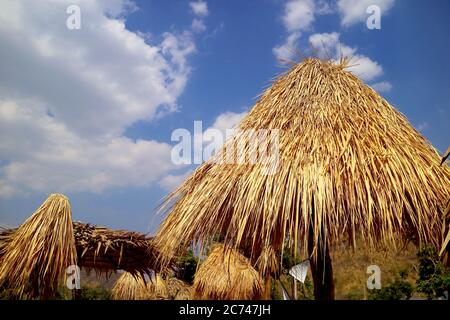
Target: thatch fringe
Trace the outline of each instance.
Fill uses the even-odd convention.
[[[200,266],[195,275],[193,289],[193,299],[216,300],[243,300],[258,299],[262,297],[263,291],[263,281],[260,275],[252,266],[247,258],[237,251],[233,249],[228,249],[221,245],[215,245],[211,252],[206,259]]]
[[[167,285],[163,278],[159,275],[155,277],[146,280],[142,275],[134,275],[128,272],[123,272],[116,282],[112,289],[111,294],[112,300],[156,300],[167,299],[168,295],[168,290]]]
[[[155,239],[163,262],[174,256],[182,243],[188,245],[191,241],[205,245],[217,235],[222,235],[226,246],[236,248],[251,246],[251,259],[259,254],[266,245],[282,252],[286,239],[290,240],[289,247],[296,251],[301,248],[306,259],[309,237],[314,247],[312,251],[316,255],[319,242],[324,246],[348,240],[355,245],[355,238],[362,237],[371,248],[380,245],[396,245],[409,238],[415,238],[418,244],[432,244],[440,247],[442,214],[450,195],[450,169],[440,166],[439,154],[424,137],[410,125],[407,119],[375,91],[345,69],[345,61],[341,64],[315,59],[305,59],[280,78],[267,90],[240,124],[239,130],[211,160],[201,165],[179,188],[166,198],[161,210],[169,214],[162,224]],[[278,145],[279,165],[271,176],[262,170],[274,162],[249,164],[248,157],[258,151],[245,130],[277,129],[279,133]],[[220,163],[229,150],[235,150],[239,145],[247,156],[247,164],[228,164]]]
[[[66,268],[76,264],[75,240],[73,235],[70,204],[68,198],[60,194],[52,194],[14,233],[10,233],[2,250],[3,254],[0,261],[0,286],[4,286],[13,290],[13,294],[20,298],[25,296],[34,297],[38,296],[43,299],[51,297],[55,291],[60,280],[64,279]]]
[[[93,269],[97,272],[107,272],[113,270],[124,270],[133,274],[140,273],[144,274],[153,271],[160,271],[156,259],[155,249],[152,243],[152,239],[141,233],[133,232],[122,230],[115,230],[83,223],[75,222],[74,227],[75,238],[78,256],[78,265],[83,268],[89,269]]]
[[[191,286],[187,283],[179,279],[174,277],[171,277],[166,280],[168,291],[168,298],[171,300],[189,300],[193,297],[191,297],[192,293],[192,286]]]

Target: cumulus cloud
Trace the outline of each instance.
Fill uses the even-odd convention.
[[[125,25],[126,14],[136,9],[132,2],[125,0],[103,1],[82,0],[74,1],[49,0],[36,2],[4,0],[0,5],[0,58],[3,67],[0,76],[0,195],[7,196],[18,190],[32,190],[44,192],[77,190],[98,192],[110,187],[143,186],[158,180],[174,168],[170,160],[170,145],[151,140],[132,140],[123,135],[126,129],[135,122],[143,120],[148,121],[177,108],[177,99],[184,89],[191,70],[186,58],[195,51],[195,45],[190,32],[168,32],[163,34],[161,43],[148,44],[140,34],[129,31]],[[74,3],[80,6],[81,12],[81,30],[66,29],[66,7]]]
[[[337,61],[342,57],[349,57],[351,60],[347,70],[353,73],[365,81],[370,81],[382,75],[383,71],[382,66],[378,63],[363,55],[357,53],[357,48],[346,45],[339,40],[340,34],[336,32],[331,33],[322,33],[314,34],[309,37],[309,41],[312,47],[320,58],[327,59],[331,59]]]
[[[211,128],[217,129],[223,131],[227,129],[232,129],[236,127],[240,122],[247,114],[247,112],[236,113],[234,112],[227,112],[220,114],[215,120]]]
[[[187,171],[187,172],[177,175],[170,174],[162,178],[159,183],[162,189],[168,192],[174,191],[178,186],[180,186],[183,181],[188,177],[191,172],[192,171]]]
[[[392,88],[392,84],[386,81],[382,81],[382,82],[375,83],[370,86],[375,90],[379,92],[389,92]]]
[[[301,37],[301,33],[299,32],[293,32],[293,33],[289,35],[286,39],[285,43],[275,47],[272,49],[274,54],[278,61],[282,62],[292,61],[295,57],[295,49],[297,46],[297,40]]]
[[[206,144],[213,143],[215,152],[222,147],[226,140],[229,136],[231,130],[236,129],[241,120],[247,115],[247,112],[238,113],[232,112],[226,112],[221,114],[217,117],[212,125],[208,128],[200,135],[196,136],[195,139],[202,139],[202,142],[196,144],[205,146]],[[217,139],[217,133],[221,134],[220,135],[220,139]],[[210,155],[202,160],[207,161]]]
[[[201,1],[191,2],[189,4],[190,6],[192,11],[196,17],[192,21],[191,26],[191,30],[195,33],[200,33],[205,31],[206,30],[206,26],[204,22],[204,18],[209,14],[208,7],[206,2],[199,0]]]
[[[189,3],[191,8],[195,15],[202,17],[204,17],[208,15],[208,7],[206,2],[199,0],[200,1],[191,2]]]
[[[367,8],[372,5],[377,5],[380,9],[382,15],[387,13],[392,8],[394,4],[394,0],[338,0],[337,6],[339,13],[341,17],[341,26],[350,26],[355,24],[359,22],[365,22],[368,16],[366,12]]]
[[[303,30],[309,28],[311,24],[314,20],[314,16],[315,4],[313,0],[291,0],[286,3],[284,10],[284,14],[282,18],[284,26],[288,32]]]
[[[283,63],[291,61],[294,57],[296,48],[303,31],[309,30],[315,19],[315,15],[320,15],[332,13],[333,11],[329,4],[322,0],[317,1],[309,0],[289,0],[285,5],[282,19],[284,27],[288,33],[288,34],[283,44],[275,46],[272,50],[277,60]]]
[[[192,30],[197,33],[198,33],[202,32],[206,30],[206,27],[203,21],[198,19],[193,19],[191,26]]]

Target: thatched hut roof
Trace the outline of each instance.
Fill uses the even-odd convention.
[[[227,246],[240,247],[251,245],[251,255],[258,255],[264,246],[272,246],[278,250],[283,249],[285,239],[290,239],[292,248],[302,247],[305,251],[310,236],[315,246],[320,242],[331,242],[362,237],[370,246],[379,241],[395,245],[405,238],[414,237],[419,241],[439,245],[443,209],[450,196],[450,169],[439,166],[440,156],[427,140],[410,124],[406,118],[375,91],[345,69],[346,61],[340,64],[316,59],[305,59],[279,78],[260,98],[253,108],[239,125],[239,130],[212,159],[204,163],[175,191],[166,199],[163,208],[169,214],[157,233],[156,242],[164,258],[170,258],[181,244],[196,241],[206,244],[214,235],[221,234]],[[261,163],[227,164],[219,161],[237,143],[248,154],[259,152],[246,131],[260,129],[278,130],[278,161],[271,162],[273,175],[265,172]]]
[[[152,239],[141,233],[122,230],[115,230],[78,222],[74,222],[74,232],[79,266],[88,269],[93,269],[98,272],[105,272],[122,269],[133,274],[142,273],[159,270],[156,260],[156,256],[155,249],[152,243]]]
[[[100,273],[106,273],[118,270],[124,270],[133,274],[140,273],[147,273],[155,270],[160,271],[159,266],[156,259],[157,255],[151,238],[141,233],[122,230],[115,230],[107,228],[79,222],[73,222],[73,228],[77,257],[77,265],[89,271],[93,270]],[[3,255],[7,246],[17,229],[4,229],[0,231],[0,260]]]
[[[216,245],[206,259],[200,266],[195,275],[193,289],[193,299],[216,300],[248,300],[261,298],[263,293],[263,281],[260,275],[252,266],[247,258],[234,249],[227,249],[222,245]]]
[[[21,297],[34,297],[49,298],[55,291],[59,282],[66,276],[66,268],[76,264],[76,253],[74,237],[72,228],[71,209],[68,198],[60,194],[53,194],[14,232],[6,231],[2,237],[4,244],[0,246],[1,250],[0,259],[0,285],[13,290],[14,295]]]

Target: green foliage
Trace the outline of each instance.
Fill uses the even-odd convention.
[[[282,267],[288,270],[295,265],[296,265],[302,262],[300,258],[297,256],[298,257],[294,257],[290,251],[291,250],[285,250],[283,251],[282,262]]]
[[[445,267],[439,259],[436,249],[431,247],[427,247],[419,251],[418,255],[419,259],[419,278],[417,281],[417,291],[425,294],[430,299],[444,296],[444,291],[450,292],[450,269]]]
[[[102,287],[98,286],[92,287],[94,286],[84,286],[82,285],[80,289],[75,292],[64,287],[60,286],[57,291],[55,297],[56,300],[71,300],[75,298],[77,300],[110,300],[111,296],[110,291]]]
[[[304,283],[299,282],[298,285],[298,299],[301,300],[314,300],[314,286],[311,280],[307,278]]]
[[[110,291],[105,289],[106,288],[98,287],[84,287],[82,286],[80,290],[81,290],[79,297],[80,300],[107,300],[111,299]]]
[[[385,286],[378,290],[373,290],[369,292],[369,300],[403,300],[411,298],[414,289],[413,285],[406,280],[408,274],[406,270],[402,270],[392,283],[386,286]]]
[[[194,254],[193,249],[188,249],[185,254],[178,259],[177,264],[178,273],[177,278],[181,279],[186,282],[192,284],[194,279],[195,274],[199,260]]]

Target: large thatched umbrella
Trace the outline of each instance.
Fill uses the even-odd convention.
[[[339,64],[315,59],[306,59],[277,80],[262,96],[250,112],[241,122],[237,133],[212,160],[204,163],[166,200],[164,208],[170,212],[157,233],[156,242],[166,259],[174,255],[181,242],[197,241],[206,245],[211,237],[222,234],[226,246],[250,248],[248,255],[254,260],[266,245],[280,250],[287,244],[294,250],[302,249],[305,256],[311,256],[316,299],[334,298],[329,247],[335,242],[348,239],[354,244],[357,237],[362,237],[371,246],[380,243],[395,245],[404,239],[414,237],[418,243],[440,244],[441,225],[443,208],[450,195],[450,170],[440,166],[439,154],[422,135],[411,126],[407,119],[376,92],[351,73],[345,70],[346,60]],[[278,130],[278,161],[252,164],[220,163],[220,159],[236,144],[253,156],[258,150],[246,130]],[[271,165],[273,170],[263,170]]]

